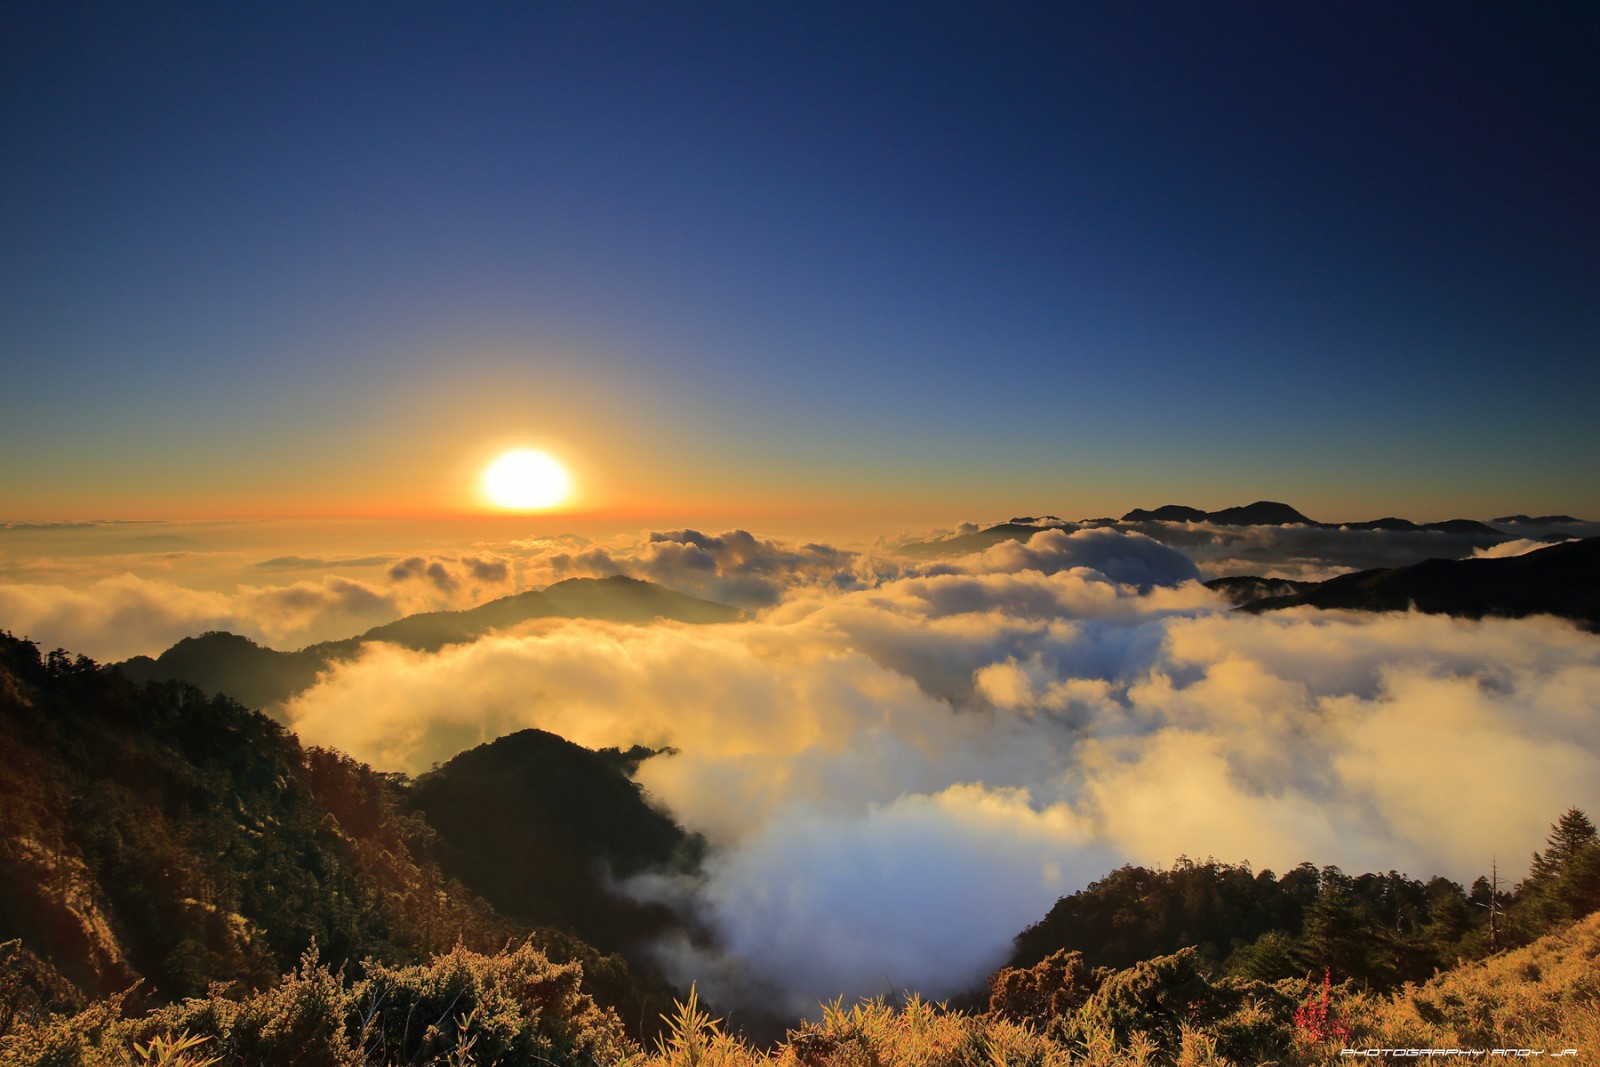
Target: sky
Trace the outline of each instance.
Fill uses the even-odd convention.
[[[1175,502],[1213,509],[1263,498],[1285,500],[1318,519],[1483,517],[1519,512],[1600,515],[1595,477],[1600,351],[1600,15],[1591,4],[792,4],[22,4],[0,9],[0,370],[0,520],[449,518],[483,510],[471,487],[479,470],[505,447],[543,447],[572,469],[577,494],[546,533],[593,524],[800,527],[942,523],[1048,512],[1076,519]]]

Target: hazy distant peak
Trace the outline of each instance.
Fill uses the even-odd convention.
[[[1491,519],[1495,523],[1514,525],[1525,524],[1553,525],[1566,524],[1580,524],[1585,521],[1566,514],[1537,516],[1530,516],[1523,513]]]
[[[1571,619],[1591,629],[1600,627],[1600,541],[1599,537],[1567,542],[1510,557],[1457,560],[1431,559],[1406,567],[1368,570],[1341,575],[1288,595],[1268,596],[1245,603],[1240,610],[1258,612],[1302,605],[1368,611],[1415,611],[1472,618],[1553,615]]]
[[[1319,525],[1289,505],[1271,501],[1257,501],[1248,505],[1231,507],[1217,511],[1207,512],[1183,505],[1169,504],[1150,510],[1137,508],[1125,514],[1120,521],[1131,522],[1162,521],[1169,522],[1209,522],[1226,525]]]
[[[117,666],[135,682],[181,679],[212,693],[223,692],[252,708],[269,708],[314,683],[317,675],[333,661],[353,657],[365,642],[381,641],[423,651],[436,651],[446,645],[471,641],[487,633],[541,618],[584,618],[643,625],[663,619],[687,623],[732,623],[745,617],[738,609],[683,594],[652,582],[619,575],[605,578],[572,578],[538,591],[528,591],[499,598],[466,610],[423,612],[376,626],[355,637],[311,645],[296,652],[276,651],[239,635],[216,631],[182,639],[155,659],[136,657]]]
[[[1228,508],[1207,514],[1206,518],[1211,522],[1230,525],[1318,525],[1289,505],[1279,502],[1262,500],[1248,505]]]
[[[602,577],[577,577],[565,579],[547,586],[542,592],[549,593],[564,590],[589,589],[607,587],[615,589],[629,589],[643,587],[658,588],[670,592],[645,580],[619,574]]]
[[[1207,513],[1199,509],[1177,504],[1167,504],[1151,510],[1136,508],[1123,515],[1121,521],[1131,522],[1146,521],[1201,522],[1207,519]]]

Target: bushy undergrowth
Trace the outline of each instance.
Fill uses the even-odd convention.
[[[210,1061],[243,1067],[379,1067],[448,1063],[538,1067],[597,1067],[622,1062],[637,1053],[613,1012],[598,1007],[580,987],[581,969],[576,963],[555,964],[529,944],[492,956],[458,948],[423,965],[396,967],[374,964],[353,983],[308,955],[297,969],[272,989],[235,998],[219,986],[208,995],[158,1009],[135,1019],[123,1016],[123,997],[100,1001],[81,1013],[22,1025],[0,1039],[0,1064],[45,1067],[126,1067],[128,1063],[159,1062],[138,1051],[186,1040],[195,1043],[170,1063]]]
[[[726,1033],[692,1000],[680,1009],[655,1051],[629,1067],[1231,1067],[1304,1067],[1339,1062],[1341,1048],[1578,1050],[1591,1056],[1600,1050],[1600,915],[1593,915],[1528,947],[1442,973],[1426,984],[1383,995],[1360,990],[1354,982],[1296,979],[1265,983],[1228,976],[1214,981],[1203,972],[1200,955],[1191,949],[1118,970],[1086,968],[1078,954],[1059,953],[1030,969],[1005,969],[993,977],[989,1010],[981,1013],[954,1011],[913,998],[897,1009],[880,999],[847,1008],[835,1002],[772,1049],[760,1050]]]
[[[579,966],[553,963],[530,944],[489,957],[460,948],[417,967],[372,966],[354,982],[309,957],[272,990],[236,997],[223,989],[131,1019],[115,997],[76,1013],[17,1024],[0,1042],[0,1065],[106,1067],[133,1064],[346,1067],[453,1064],[556,1067],[1240,1067],[1263,1064],[1297,1067],[1336,1062],[1341,1048],[1600,1049],[1600,914],[1525,947],[1441,974],[1426,984],[1385,996],[1327,980],[1292,979],[1269,984],[1235,977],[1210,978],[1193,949],[1119,970],[1087,969],[1072,955],[1056,956],[1029,970],[997,973],[988,1011],[964,1012],[911,997],[897,1007],[880,999],[849,1006],[836,1001],[765,1050],[725,1030],[691,991],[650,1051],[630,1043],[616,1017],[583,994]]]

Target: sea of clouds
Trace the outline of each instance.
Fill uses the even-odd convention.
[[[1162,864],[1185,854],[1284,870],[1302,861],[1471,881],[1495,860],[1513,871],[1568,806],[1600,810],[1600,640],[1556,619],[1466,621],[1427,615],[1297,611],[1239,615],[1201,585],[1190,556],[1135,532],[1051,529],[959,559],[906,564],[773,544],[742,535],[664,534],[618,566],[705,596],[734,589],[767,606],[748,622],[718,626],[631,626],[545,621],[430,655],[374,644],[292,701],[287,714],[306,741],[336,746],[386,769],[414,771],[520,727],[538,726],[591,746],[646,744],[678,750],[643,763],[638,777],[653,798],[715,847],[700,879],[638,878],[627,890],[689,910],[717,934],[716,946],[658,945],[675,978],[696,981],[718,1004],[775,1003],[803,1012],[824,999],[912,988],[941,997],[969,988],[1005,959],[1011,938],[1065,895],[1123,862]],[[576,566],[556,550],[536,562],[560,574]]]
[[[1600,639],[1558,619],[1465,621],[1430,615],[1294,611],[1241,615],[1197,580],[1220,572],[1307,575],[1353,560],[1405,562],[1438,549],[1435,536],[1401,532],[1160,524],[1163,540],[1119,528],[1052,528],[969,555],[938,559],[769,540],[744,532],[656,531],[603,544],[567,537],[361,560],[361,579],[317,572],[318,559],[285,556],[253,564],[250,576],[305,575],[287,584],[247,581],[226,592],[195,591],[154,577],[110,576],[85,587],[0,585],[0,617],[62,634],[60,644],[105,655],[92,641],[145,653],[198,629],[231,629],[264,639],[346,635],[411,610],[460,606],[569,578],[627,574],[748,609],[746,622],[709,626],[542,620],[429,654],[373,643],[291,700],[284,712],[306,743],[335,746],[384,770],[416,771],[522,727],[541,727],[588,746],[672,746],[637,772],[650,797],[714,846],[700,878],[638,877],[624,890],[679,907],[715,934],[715,944],[663,943],[655,949],[672,976],[724,1005],[811,1011],[819,1000],[911,989],[941,997],[969,989],[1006,958],[1012,937],[1065,895],[1123,863],[1164,864],[1184,855],[1284,870],[1302,861],[1470,881],[1495,862],[1513,873],[1568,806],[1600,813]],[[1455,556],[1501,555],[1538,544],[1449,544]]]

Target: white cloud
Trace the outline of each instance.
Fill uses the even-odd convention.
[[[645,761],[639,775],[648,792],[717,847],[703,883],[685,889],[727,955],[663,945],[681,978],[727,983],[719,1000],[775,983],[790,1001],[883,991],[886,981],[936,994],[952,990],[991,965],[1022,926],[1041,917],[1055,898],[1120,862],[1166,863],[1181,853],[1283,868],[1305,861],[1471,879],[1497,854],[1503,864],[1537,846],[1550,820],[1571,805],[1600,811],[1600,642],[1552,619],[1460,621],[1439,616],[1292,611],[1255,616],[1232,613],[1153,543],[1112,533],[1045,531],[1028,542],[867,584],[806,578],[754,622],[723,626],[616,627],[587,621],[544,622],[430,655],[374,646],[290,704],[290,716],[307,741],[336,745],[386,768],[413,770],[521,726],[540,726],[588,745],[673,744],[681,753]],[[1133,585],[1084,564],[1092,558]],[[704,570],[725,578],[726,560]]]
[[[98,580],[81,590],[53,584],[0,584],[0,625],[45,647],[61,647],[99,659],[121,659],[135,654],[153,653],[183,637],[213,629],[224,629],[238,623],[231,599],[222,594],[198,591],[129,574]]]
[[[1555,542],[1525,539],[1518,539],[1491,546],[1474,548],[1469,558],[1505,558],[1519,556],[1548,547]]]

